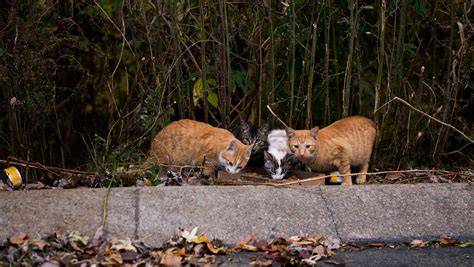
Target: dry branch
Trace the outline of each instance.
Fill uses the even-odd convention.
[[[417,169],[415,170],[410,170],[390,171],[372,172],[360,173],[342,174],[338,175],[344,177],[346,176],[361,175],[361,174],[366,175],[376,175],[394,173],[403,173],[424,172],[440,172],[448,174],[466,175],[466,174],[454,172],[443,170],[423,170]],[[279,183],[281,184],[274,183],[268,184],[276,187],[290,185],[307,183],[310,182],[327,178],[328,178],[334,175],[326,175],[322,176],[294,181],[289,182],[285,183]]]
[[[460,134],[467,139],[470,143],[474,143],[474,140],[468,136],[464,133],[453,126],[438,119],[416,108],[410,104],[406,101],[398,97],[394,97],[393,99],[387,102],[379,108],[373,112],[375,113],[383,107],[388,104],[395,100],[397,100],[401,102],[417,112],[441,124],[452,129]]]
[[[0,163],[7,164],[11,164],[20,166],[33,168],[37,169],[41,169],[54,173],[68,174],[75,175],[92,176],[96,176],[104,173],[92,172],[88,172],[80,171],[72,169],[67,169],[63,168],[44,165],[40,163],[36,162],[30,162],[12,157],[7,157],[7,160],[0,160]]]

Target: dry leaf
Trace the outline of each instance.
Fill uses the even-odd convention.
[[[10,244],[17,245],[19,245],[25,242],[27,238],[27,234],[25,233],[20,233],[16,235],[14,235],[8,238]]]
[[[250,265],[265,266],[271,266],[273,262],[272,260],[256,260],[251,262],[250,261]]]
[[[336,254],[332,251],[332,250],[328,248],[327,250],[326,248],[326,256],[328,257],[332,257],[334,255]]]
[[[112,244],[111,249],[119,251],[121,250],[132,251],[137,252],[137,250],[132,244],[131,240],[128,238],[124,240],[120,240],[112,241]]]
[[[312,251],[314,255],[314,253],[315,253],[321,256],[322,256],[326,255],[324,253],[324,247],[321,245],[316,246]]]
[[[33,246],[38,248],[39,250],[43,250],[45,246],[49,246],[50,244],[47,242],[43,240],[29,240],[29,242],[28,243]]]
[[[422,240],[414,240],[410,242],[410,247],[414,248],[419,247],[421,248],[426,246],[427,242],[426,242]]]
[[[145,178],[143,180],[144,185],[147,186],[153,186],[153,184],[149,179]]]
[[[332,264],[336,266],[341,266],[341,267],[346,265],[346,263],[344,262],[338,262],[330,260],[325,260],[324,263]]]
[[[324,238],[321,242],[321,244],[330,249],[336,249],[340,248],[340,240],[335,238],[327,237],[329,238]]]
[[[243,238],[245,239],[243,239],[236,244],[236,246],[241,245],[245,245],[249,243],[253,238],[252,236],[248,235]]]
[[[268,242],[264,240],[260,240],[262,241],[258,241],[255,246],[259,249],[263,251],[267,251],[268,249]]]
[[[447,237],[439,237],[439,238],[435,240],[440,243],[442,245],[448,246],[451,245],[456,245],[460,242],[458,240]]]
[[[384,247],[385,245],[385,243],[379,242],[369,242],[368,245],[370,247]]]
[[[160,265],[171,266],[181,266],[182,257],[171,254],[167,254],[162,252],[159,252],[160,256]]]
[[[194,241],[197,237],[196,235],[197,231],[198,228],[196,227],[190,232],[186,230],[183,230],[181,236],[186,239],[187,242],[190,243]]]
[[[78,242],[82,243],[83,246],[87,245],[89,238],[88,236],[82,235],[77,231],[73,231],[68,235],[68,239],[71,241]]]

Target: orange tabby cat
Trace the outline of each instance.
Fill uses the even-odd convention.
[[[367,173],[368,167],[376,135],[376,129],[374,123],[370,119],[359,116],[353,116],[339,120],[320,130],[317,126],[309,130],[294,130],[287,127],[288,145],[292,152],[302,160],[304,164],[313,170],[322,171],[330,171],[334,168],[337,168],[341,174],[350,174],[350,166],[359,166],[359,173]],[[363,184],[366,180],[366,175],[361,174],[357,176],[356,183]],[[352,181],[350,176],[344,176],[342,185],[351,185]]]
[[[224,169],[228,172],[232,173],[236,173],[246,166],[251,153],[251,146],[243,144],[232,135],[229,131],[196,121],[185,119],[173,122],[162,129],[154,138],[151,145],[149,162],[157,164],[182,166],[186,165],[199,166],[204,162],[204,174],[213,176],[214,169]]]

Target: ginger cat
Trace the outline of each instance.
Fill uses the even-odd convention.
[[[214,169],[224,169],[230,173],[236,173],[246,166],[252,150],[252,146],[243,144],[232,135],[229,131],[196,121],[185,119],[173,122],[162,129],[154,138],[151,145],[149,163],[156,164],[180,166],[190,165],[191,166],[200,166],[204,163],[204,174],[208,176],[214,176]]]
[[[314,170],[323,171],[332,171],[332,169],[337,168],[341,174],[350,174],[350,166],[359,166],[359,173],[366,173],[368,170],[368,166],[375,141],[376,133],[376,128],[374,123],[370,119],[359,116],[353,116],[339,120],[320,130],[317,126],[309,130],[294,130],[288,127],[286,131],[288,138],[288,145],[291,151],[302,160],[305,165]],[[344,176],[342,185],[352,185],[352,181],[350,176]],[[362,185],[366,180],[366,175],[358,175],[356,182]]]

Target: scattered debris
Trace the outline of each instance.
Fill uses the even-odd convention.
[[[92,239],[75,231],[66,235],[58,233],[51,234],[40,239],[31,239],[23,232],[10,237],[4,242],[0,242],[0,266],[16,265],[29,266],[77,266],[106,265],[117,265],[136,266],[144,264],[151,265],[200,265],[214,266],[220,263],[217,255],[251,252],[250,266],[270,266],[274,264],[285,265],[315,265],[320,259],[336,266],[345,266],[344,262],[331,261],[330,258],[335,254],[334,250],[356,250],[367,249],[371,247],[386,247],[390,248],[403,247],[421,248],[431,246],[447,246],[470,247],[474,246],[474,241],[460,241],[447,237],[440,237],[433,241],[414,240],[410,243],[388,244],[380,242],[373,242],[365,244],[340,244],[339,240],[334,238],[317,236],[309,237],[301,237],[295,236],[288,238],[278,237],[268,241],[255,239],[251,236],[247,236],[232,246],[224,246],[222,239],[209,240],[205,234],[198,234],[197,228],[189,231],[180,228],[176,230],[175,235],[160,248],[151,248],[142,242],[128,239],[120,240],[108,240],[104,238],[103,228],[99,227]],[[233,257],[229,256],[227,261],[232,261]]]

